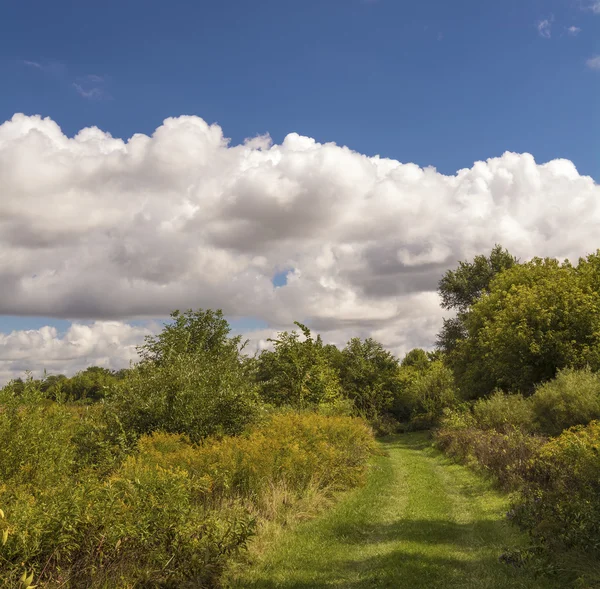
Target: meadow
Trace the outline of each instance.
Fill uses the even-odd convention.
[[[438,286],[443,307],[454,315],[446,319],[433,352],[415,348],[398,360],[376,340],[354,338],[342,349],[326,343],[302,323],[273,339],[271,348],[250,357],[240,337],[233,337],[221,310],[175,311],[162,331],[139,347],[140,362],[117,372],[94,366],[73,376],[49,375],[13,380],[0,390],[0,584],[6,588],[261,587],[600,587],[600,367],[600,252],[581,259],[577,265],[544,258],[521,263],[499,247],[445,273]]]

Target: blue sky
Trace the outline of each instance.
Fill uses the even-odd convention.
[[[218,123],[234,145],[267,132],[278,145],[292,131],[322,143],[332,141],[368,156],[376,155],[435,168],[445,176],[508,151],[533,154],[538,164],[557,158],[572,160],[579,173],[600,181],[600,0],[507,0],[499,2],[477,0],[412,2],[393,0],[259,0],[182,1],[178,0],[106,0],[102,2],[22,0],[4,3],[0,23],[0,124],[17,113],[51,117],[69,137],[92,125],[125,140],[136,133],[152,134],[165,118],[194,114],[210,123]],[[0,332],[54,325],[64,333],[71,323],[66,319],[55,319],[42,309],[32,315],[0,315]],[[239,330],[266,327],[265,318],[250,317],[233,322]],[[274,270],[274,285],[285,286],[285,273]],[[552,197],[567,202],[569,190]],[[365,282],[359,292],[370,291]]]
[[[99,2],[22,0],[4,4],[0,28],[1,77],[0,118],[10,118],[14,112],[50,115],[69,135],[90,124],[124,138],[136,132],[151,133],[168,115],[197,114],[210,122],[218,122],[235,142],[267,131],[277,143],[291,130],[324,141],[335,141],[367,154],[379,154],[424,165],[435,165],[442,173],[452,173],[480,159],[500,155],[506,150],[533,153],[539,162],[561,156],[572,160],[581,172],[600,178],[598,98],[600,94],[600,73],[586,67],[586,60],[600,53],[600,17],[583,9],[585,0],[508,0],[499,2],[477,0],[412,2],[393,0],[266,0],[173,1],[137,0]],[[536,25],[546,19],[551,23],[550,39],[539,34]],[[79,84],[85,94],[98,88],[98,95],[80,96],[73,84]],[[581,29],[577,36],[566,33],[572,25]],[[103,77],[104,82],[89,81],[88,76]]]

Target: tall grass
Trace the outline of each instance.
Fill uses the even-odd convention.
[[[33,575],[32,581],[49,588],[216,587],[223,568],[241,553],[261,520],[276,518],[281,511],[315,491],[324,495],[359,484],[362,479],[373,444],[372,431],[360,420],[344,417],[328,417],[311,413],[275,413],[249,432],[237,437],[210,437],[196,444],[180,434],[158,432],[142,437],[129,455],[104,431],[94,412],[74,411],[60,403],[48,403],[33,386],[18,396],[6,390],[0,400],[0,503],[4,516],[0,521],[0,587],[20,587],[22,574]]]

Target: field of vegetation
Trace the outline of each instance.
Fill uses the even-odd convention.
[[[445,274],[438,285],[443,307],[454,314],[444,322],[434,351],[412,350],[400,361],[372,339],[351,339],[343,349],[328,345],[299,322],[296,331],[279,333],[269,350],[250,357],[219,310],[175,311],[163,331],[139,348],[140,362],[116,373],[94,366],[72,377],[57,375],[13,380],[0,391],[0,587],[92,588],[253,586],[258,587],[600,587],[600,321],[600,251],[574,264],[546,258],[521,263],[499,246]],[[325,511],[314,523],[298,524]]]

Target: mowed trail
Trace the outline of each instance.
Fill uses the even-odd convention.
[[[265,554],[236,581],[233,587],[255,589],[303,589],[338,588],[359,589],[374,588],[417,589],[453,588],[462,589],[547,589],[558,586],[533,577],[526,572],[501,563],[499,557],[505,548],[519,544],[524,539],[504,521],[507,497],[495,492],[486,481],[466,468],[452,463],[431,447],[426,434],[411,432],[381,442],[386,455],[375,458],[366,486],[347,494],[334,508],[315,520],[299,525],[283,536],[278,544]]]

